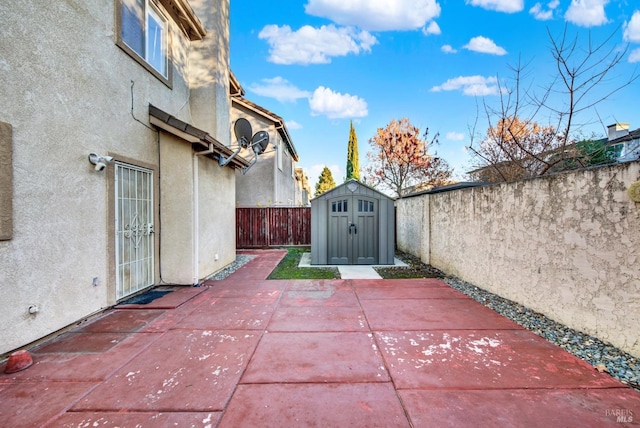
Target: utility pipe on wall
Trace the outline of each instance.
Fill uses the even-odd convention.
[[[196,286],[199,284],[198,274],[199,256],[199,178],[199,160],[198,153],[193,154],[193,230],[193,252],[192,256],[193,264],[193,285]]]

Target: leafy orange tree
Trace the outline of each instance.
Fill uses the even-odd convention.
[[[367,182],[375,186],[385,187],[394,192],[396,196],[402,197],[408,187],[418,184],[428,184],[435,186],[449,183],[453,173],[448,164],[444,159],[428,153],[428,149],[437,142],[437,134],[429,143],[428,139],[428,129],[424,135],[424,139],[420,137],[420,130],[411,124],[407,117],[398,121],[394,119],[384,128],[378,128],[377,133],[369,142],[373,150],[367,153],[369,164],[366,170],[368,175]]]

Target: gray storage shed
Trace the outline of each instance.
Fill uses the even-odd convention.
[[[394,265],[395,220],[394,209],[394,200],[372,188],[352,179],[311,200],[311,265],[347,265],[351,264],[378,265]]]

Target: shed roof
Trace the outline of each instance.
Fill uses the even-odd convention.
[[[335,193],[339,193],[346,186],[351,193],[362,193],[361,191],[365,189],[370,192],[373,192],[377,194],[382,198],[394,201],[395,199],[355,179],[351,179],[341,184],[326,192],[312,199],[311,202],[315,200],[324,199],[330,197]]]

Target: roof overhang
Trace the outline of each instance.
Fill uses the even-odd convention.
[[[236,103],[244,108],[254,112],[272,122],[286,144],[293,158],[296,162],[299,161],[299,157],[294,145],[289,134],[283,119],[275,114],[240,96],[232,96],[232,104]]]
[[[245,92],[240,83],[237,79],[233,72],[229,70],[230,92],[230,97],[235,97],[239,96],[241,97],[245,95]]]
[[[160,0],[160,2],[170,14],[172,14],[175,20],[187,36],[192,41],[201,40],[206,36],[206,31],[203,25],[189,4],[188,0]]]
[[[247,168],[251,164],[246,159],[240,156],[232,156],[235,152],[217,140],[207,133],[182,121],[152,105],[149,105],[149,109],[150,123],[154,126],[167,132],[192,144],[192,147],[196,152],[219,161],[221,158],[230,160],[227,164],[233,168]]]

